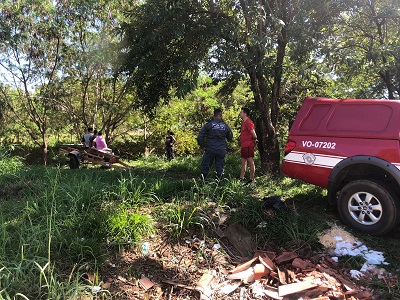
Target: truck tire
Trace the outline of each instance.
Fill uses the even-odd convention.
[[[78,158],[74,155],[70,155],[70,158],[69,163],[70,169],[78,169],[79,167],[79,163]]]
[[[344,223],[353,228],[359,231],[373,235],[383,235],[391,230],[398,224],[400,217],[400,206],[398,198],[391,188],[385,184],[378,181],[368,180],[356,180],[349,183],[342,188],[339,197],[338,208],[339,214]]]

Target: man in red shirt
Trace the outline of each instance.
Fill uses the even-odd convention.
[[[240,140],[241,146],[241,166],[240,179],[243,181],[247,166],[248,162],[250,170],[250,175],[249,180],[244,184],[247,185],[253,181],[255,173],[254,154],[254,149],[257,142],[257,136],[255,131],[255,127],[253,121],[249,117],[250,111],[247,107],[243,107],[241,110],[239,115],[243,121],[241,128]]]

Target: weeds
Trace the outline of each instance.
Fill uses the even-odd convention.
[[[153,222],[150,216],[146,215],[136,212],[130,212],[121,208],[114,211],[105,213],[104,222],[104,233],[108,238],[111,243],[115,244],[128,245],[132,245],[137,243],[143,238],[148,236],[154,232]]]
[[[381,280],[374,278],[368,282],[366,281],[362,281],[361,283],[365,285],[367,285],[372,289],[378,294],[380,295],[380,299],[386,299],[391,300],[400,299],[400,283],[398,278],[396,277],[392,277],[394,278]]]
[[[333,214],[323,199],[324,192],[320,189],[284,177],[258,176],[252,186],[246,188],[235,178],[240,168],[236,156],[227,156],[226,177],[220,180],[208,179],[204,182],[198,180],[200,157],[177,158],[171,162],[155,157],[134,162],[133,172],[120,172],[93,168],[75,170],[35,166],[27,167],[18,159],[0,155],[0,197],[2,202],[0,208],[0,299],[78,299],[82,296],[93,296],[91,288],[94,283],[83,280],[84,274],[89,271],[95,273],[104,265],[110,245],[121,247],[136,245],[149,236],[156,233],[154,219],[159,230],[166,230],[174,242],[192,235],[207,238],[213,225],[212,220],[220,218],[215,208],[224,208],[224,217],[228,216],[227,222],[238,222],[252,233],[258,248],[263,249],[272,243],[277,247],[320,249],[317,234],[326,228],[326,211]],[[269,216],[264,213],[261,198],[274,195],[279,196],[289,205],[289,210]],[[399,243],[390,237],[369,240],[369,243],[386,247],[391,256],[387,260],[396,268]],[[400,295],[398,282],[384,285],[378,282],[374,285],[386,295]],[[206,256],[199,250],[196,259],[204,260]],[[138,276],[141,270],[132,268],[132,276]],[[345,261],[347,265],[356,261]],[[96,285],[101,281],[97,277]]]
[[[183,234],[187,234],[191,230],[195,229],[196,227],[201,229],[201,232],[203,232],[204,228],[197,213],[197,208],[190,205],[186,205],[179,202],[167,204],[159,208],[159,220],[164,223],[167,230],[171,237],[176,239],[182,237]]]

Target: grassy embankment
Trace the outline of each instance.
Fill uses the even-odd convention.
[[[223,209],[229,208],[231,220],[239,222],[250,231],[256,244],[263,250],[266,244],[295,249],[307,247],[320,251],[317,235],[329,226],[327,222],[336,220],[336,213],[324,200],[324,190],[283,177],[258,176],[252,187],[244,187],[236,179],[239,169],[237,156],[229,156],[227,160],[226,178],[220,181],[211,180],[202,185],[198,179],[199,157],[178,158],[169,163],[162,158],[153,158],[131,162],[134,167],[132,173],[98,168],[87,168],[76,170],[59,167],[26,166],[17,159],[5,156],[0,158],[0,235],[0,299],[76,299],[81,295],[92,295],[92,286],[101,284],[101,279],[96,277],[98,271],[107,258],[107,250],[112,248],[119,252],[125,247],[139,245],[142,240],[155,233],[157,224],[161,224],[171,240],[182,239],[190,232],[197,232],[202,235],[209,235],[212,223],[205,213],[210,200]],[[384,251],[390,265],[385,268],[394,271],[399,268],[398,255],[400,240],[390,237],[375,238],[359,235],[369,247]],[[291,209],[275,216],[266,216],[262,209],[262,197],[279,195]],[[387,300],[400,297],[399,284],[389,289],[382,280],[371,283]],[[86,271],[95,274],[93,282],[83,281]],[[344,258],[341,263],[363,263],[355,259]],[[267,225],[261,229],[260,224]]]

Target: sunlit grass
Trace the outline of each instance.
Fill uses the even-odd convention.
[[[327,212],[335,218],[335,211],[326,202],[325,191],[317,187],[284,177],[258,174],[253,184],[245,187],[237,178],[240,167],[237,155],[228,155],[225,176],[221,179],[208,178],[204,181],[199,179],[200,157],[178,157],[169,163],[162,157],[153,156],[130,163],[134,166],[132,172],[122,172],[115,170],[96,168],[72,170],[62,167],[25,166],[17,159],[0,159],[0,164],[6,165],[0,173],[0,186],[4,189],[0,211],[0,299],[13,299],[19,293],[30,298],[43,299],[77,299],[84,295],[91,295],[91,283],[83,281],[82,277],[88,270],[96,274],[107,259],[107,249],[114,245],[118,249],[139,244],[153,234],[163,231],[175,242],[193,235],[202,237],[213,236],[217,207],[227,213],[226,225],[236,222],[247,228],[252,234],[256,246],[261,249],[270,244],[295,250],[305,248],[321,251],[317,235],[328,226],[326,218]],[[395,270],[397,255],[395,241],[389,237],[371,239],[367,236],[361,236],[371,245],[380,246],[388,252],[388,260]],[[269,215],[264,214],[263,197],[278,196],[286,203],[288,210]]]

